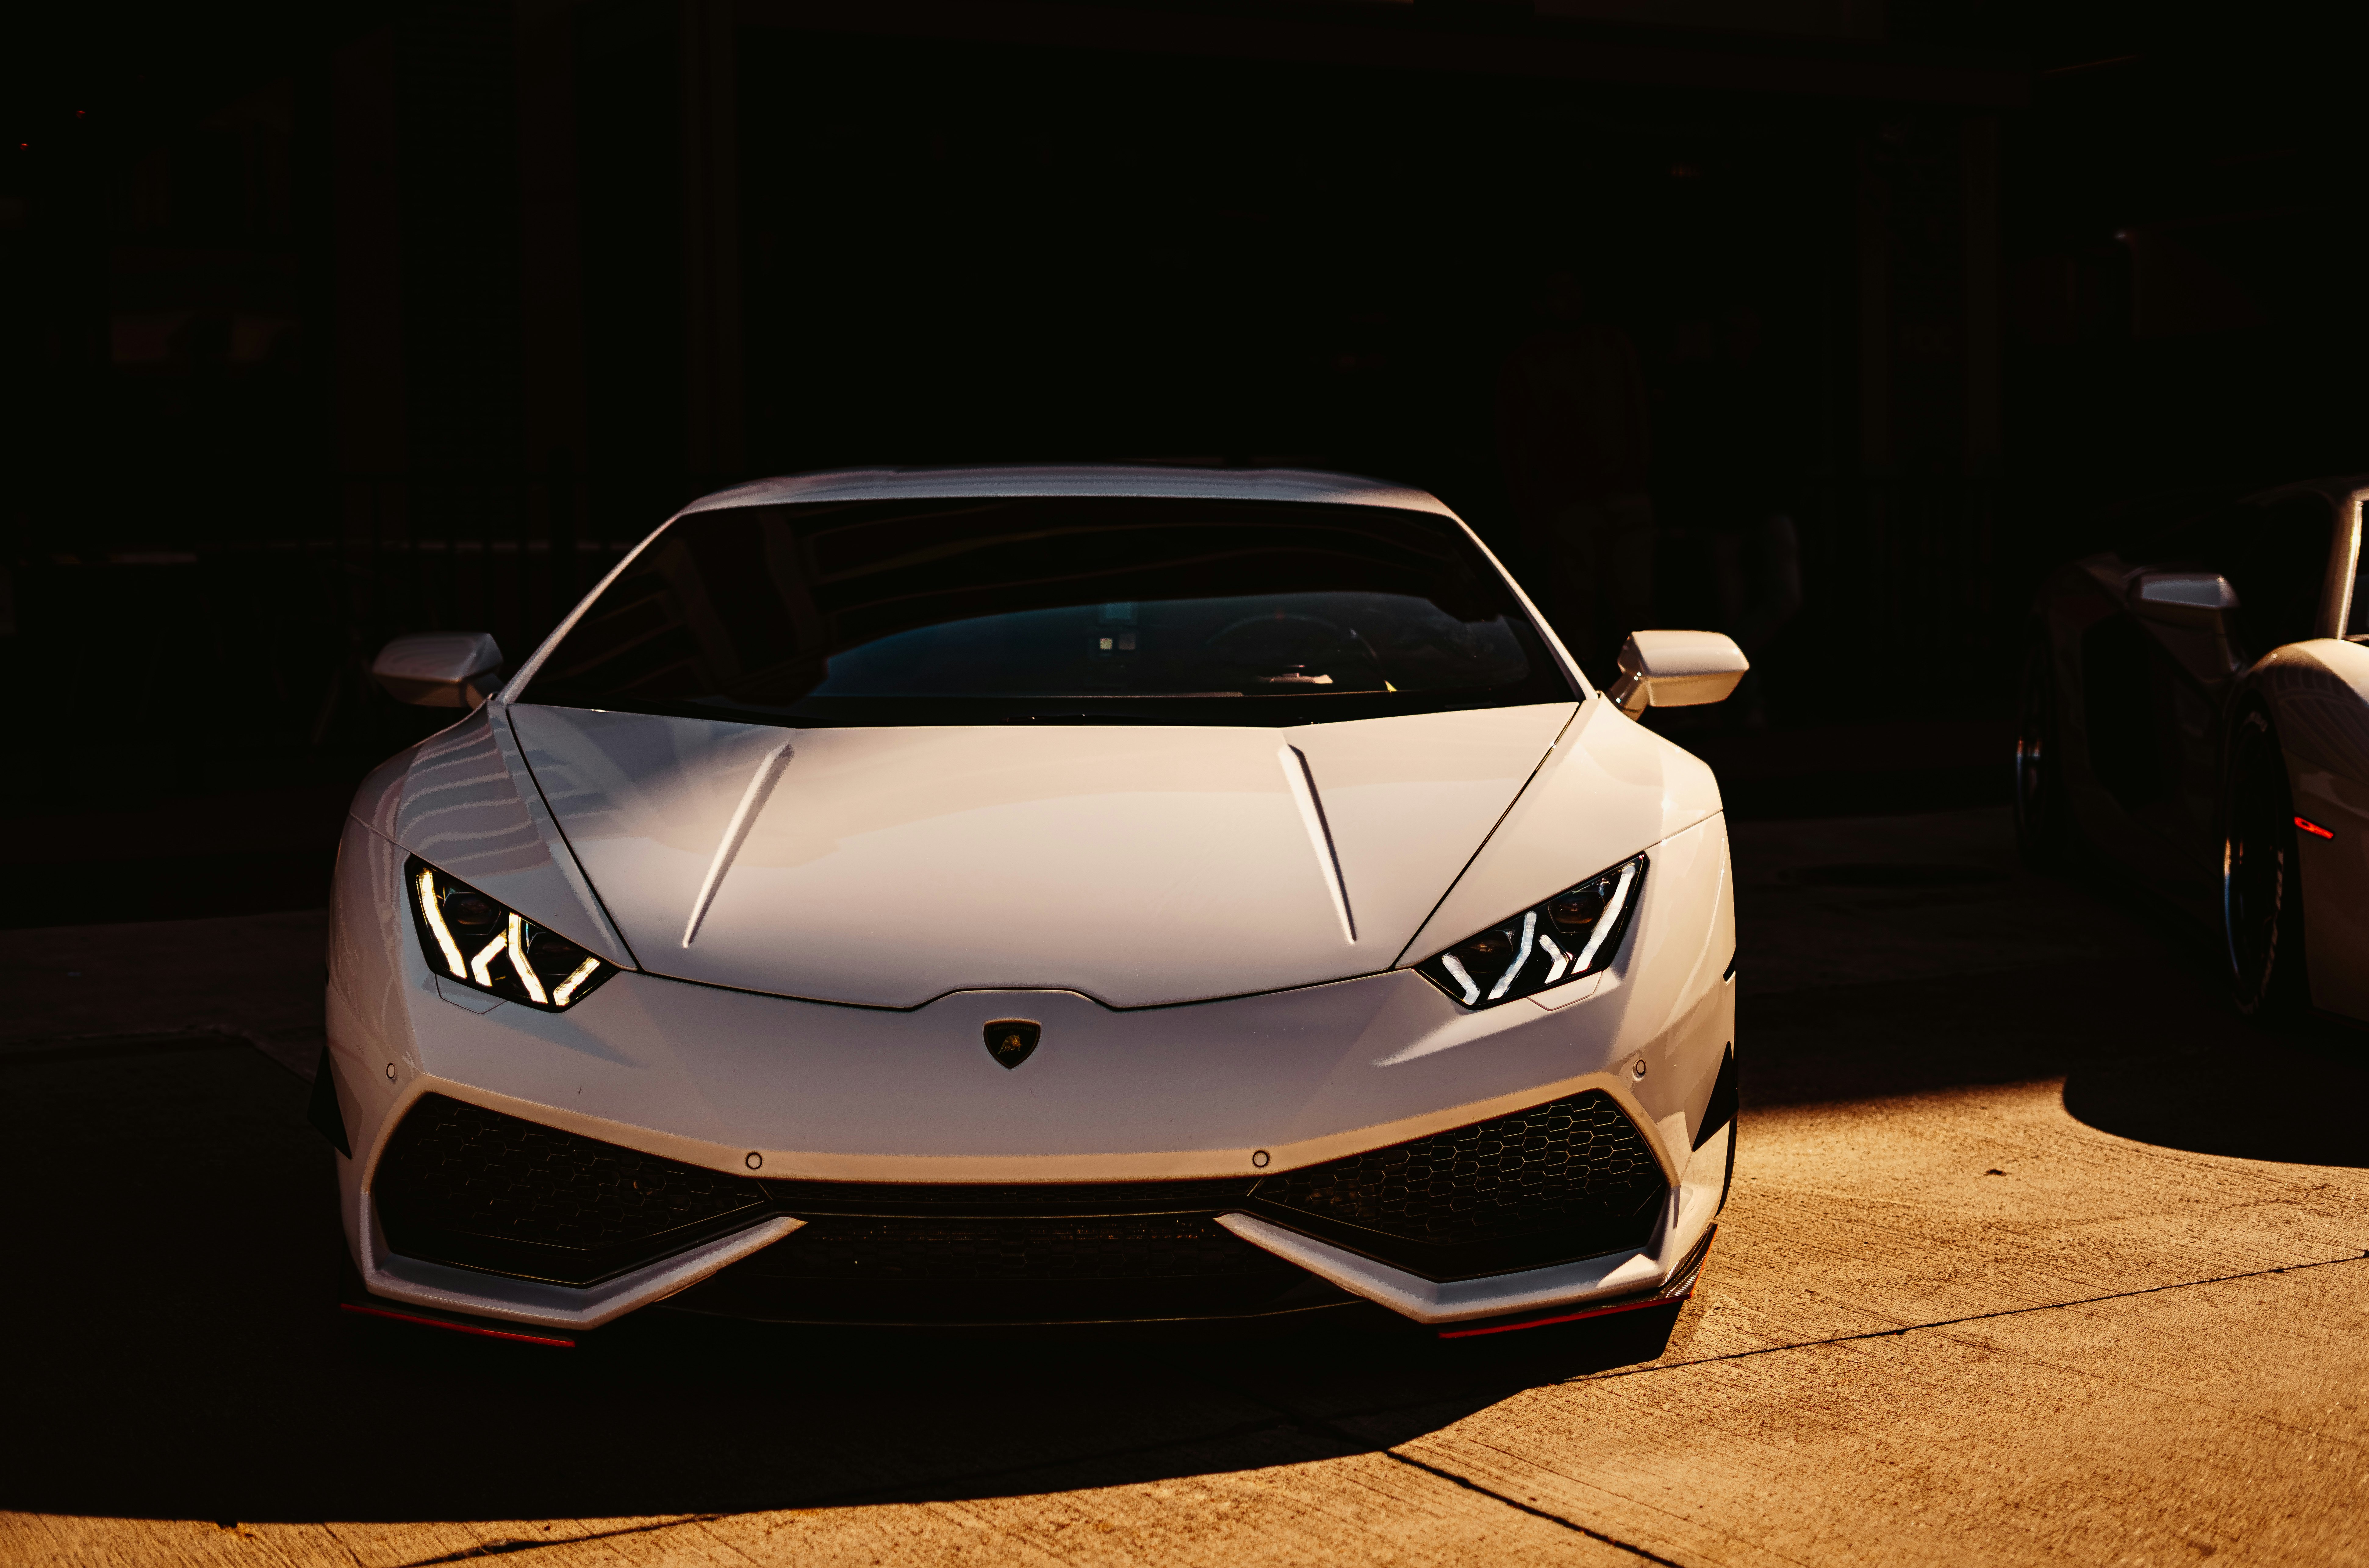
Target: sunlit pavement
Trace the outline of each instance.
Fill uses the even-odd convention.
[[[426,1332],[361,1332],[329,1310],[338,1242],[326,1153],[301,1116],[318,1028],[320,919],[307,914],[0,933],[9,1004],[0,1027],[10,1248],[0,1562],[399,1564],[526,1551],[536,1562],[2358,1562],[2369,1474],[2369,1036],[2263,1036],[2218,1002],[2203,941],[2135,895],[2030,877],[2016,868],[2002,812],[1739,826],[1745,1114],[1735,1189],[1698,1295],[1667,1333],[1586,1324],[1454,1348],[1345,1332],[1271,1343],[1119,1344],[778,1333],[640,1336],[566,1353],[499,1347]]]

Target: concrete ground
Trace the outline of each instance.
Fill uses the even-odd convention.
[[[1094,1343],[802,1333],[644,1334],[567,1353],[510,1349],[425,1332],[359,1332],[327,1310],[336,1241],[326,1153],[302,1123],[302,1079],[318,1045],[319,918],[303,915],[0,933],[0,1162],[11,1202],[0,1562],[424,1564],[530,1551],[535,1563],[1833,1563],[2369,1562],[2358,1528],[2369,1488],[2369,1048],[2348,1036],[2272,1038],[2239,1023],[2215,997],[2207,945],[2134,896],[2030,877],[2016,868],[2002,812],[1838,821],[1741,824],[1744,1120],[1735,1190],[1698,1295],[1670,1326],[1619,1320],[1451,1346],[1334,1332],[1276,1343]]]

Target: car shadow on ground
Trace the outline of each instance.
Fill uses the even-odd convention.
[[[2080,1064],[2067,1078],[2062,1093],[2067,1113],[2103,1132],[2159,1146],[2236,1158],[2342,1167],[2369,1167],[2369,1126],[2360,1113],[2369,1097],[2369,1036],[2341,1024],[2307,1025],[2289,1033],[2248,1028],[2238,1055],[2188,1050],[2167,1056],[2126,1056]]]
[[[2369,1166],[2369,1127],[2357,1111],[2369,1097],[2369,1031],[2332,1021],[2272,1028],[2243,1018],[2228,1001],[2214,936],[2194,920],[2126,882],[2098,875],[2073,881],[2020,874],[1990,883],[1933,876],[1929,866],[1814,866],[1815,875],[1780,875],[1780,884],[1902,901],[1896,918],[1915,919],[1916,902],[1894,889],[1916,887],[1930,900],[1979,898],[1992,921],[2011,923],[2044,901],[2058,922],[2119,930],[2105,962],[2095,953],[1962,973],[1745,994],[1737,1005],[1744,1111],[1949,1093],[1977,1086],[2064,1079],[2063,1104],[2070,1116],[2103,1132],[2162,1147],[2246,1159],[2350,1167]],[[1765,904],[1786,895],[1763,889]]]
[[[330,1154],[303,1121],[306,1087],[241,1042],[219,1039],[0,1057],[0,1168],[13,1195],[15,1286],[0,1301],[0,1326],[14,1349],[6,1438],[0,1440],[0,1508],[55,1514],[236,1520],[532,1519],[717,1513],[1035,1493],[1298,1463],[1397,1445],[1535,1385],[1654,1358],[1671,1333],[1673,1310],[1450,1345],[1372,1320],[1320,1324],[1279,1339],[955,1336],[721,1326],[685,1317],[632,1320],[571,1351],[509,1345],[346,1317],[333,1308],[339,1267]]]
[[[2260,1049],[2261,1035],[2222,1002],[2213,990],[2169,963],[2144,974],[2104,977],[2086,959],[1993,972],[1747,996],[1738,1002],[1739,1061],[1745,1108],[1854,1102],[2083,1075],[2095,1070],[2189,1070],[2188,1062],[2244,1061]]]
[[[0,1508],[72,1515],[267,1520],[552,1519],[716,1513],[1028,1494],[1250,1470],[1390,1448],[1538,1385],[1685,1352],[1693,1320],[1654,1313],[1448,1346],[1373,1320],[1321,1324],[1277,1340],[910,1335],[734,1329],[650,1317],[560,1352],[349,1320],[333,1310],[340,1254],[329,1155],[303,1121],[304,1086],[240,1040],[215,1039],[0,1055],[0,1172],[7,1182],[13,1288],[0,1293],[0,1325],[15,1353],[0,1459]],[[2369,1085],[2369,1049],[2352,1034],[2267,1035],[2234,1014],[2193,935],[2078,887],[2003,876],[1987,881],[1859,871],[1820,847],[1817,876],[1771,876],[1760,891],[1771,923],[1797,918],[1796,954],[1928,916],[1923,979],[1872,965],[1828,970],[1859,981],[1746,994],[1738,1005],[1746,1138],[1756,1111],[2059,1079],[2069,1114],[2117,1137],[2242,1158],[2369,1166],[2356,1107]],[[1986,947],[1982,934],[2052,898],[2058,931],[2122,920],[2115,945]],[[1930,857],[1912,823],[1902,853]]]

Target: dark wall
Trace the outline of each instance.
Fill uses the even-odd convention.
[[[1730,322],[1748,316],[1758,339],[1757,385],[1778,390],[1755,414],[1753,499],[1798,519],[1821,591],[1849,592],[1863,478],[1856,408],[1860,150],[1889,122],[1938,147],[1940,195],[1916,187],[1892,199],[1912,237],[1937,200],[1955,220],[1959,115],[1871,116],[1864,107],[1410,73],[879,40],[748,29],[739,39],[740,228],[748,472],[780,472],[851,463],[1135,458],[1338,466],[1435,489],[1521,567],[1539,563],[1505,496],[1497,386],[1506,357],[1543,326],[1539,303],[1552,274],[1575,274],[1590,317],[1626,337],[1643,373],[1657,463],[1651,481],[1669,531],[1725,523],[1697,471],[1727,432],[1700,429]],[[1963,492],[1963,417],[1952,325],[1944,327],[1934,407],[1912,402],[1890,419],[1906,463]],[[1901,307],[1955,320],[1963,265],[1954,222],[1930,245],[1903,242]],[[1712,615],[1697,551],[1671,531],[1661,577],[1674,614]],[[1940,307],[1917,293],[1919,265],[1941,273]],[[1741,506],[1744,475],[1720,471]]]
[[[1498,383],[1560,272],[1574,277],[1588,322],[1625,341],[1642,377],[1659,544],[1653,614],[1679,623],[1759,626],[1755,690],[1716,723],[1815,724],[1833,712],[1825,675],[1868,635],[1915,634],[1932,657],[1866,703],[1906,714],[1995,704],[1997,629],[2017,589],[2003,569],[1999,395],[2000,191],[2012,206],[2019,131],[1986,104],[1940,96],[1876,42],[1605,33],[1609,46],[1659,49],[1663,76],[1527,69],[1529,33],[1560,49],[1583,33],[1505,9],[1272,7],[1330,29],[1350,15],[1422,46],[1413,53],[1210,52],[817,29],[785,8],[711,0],[528,0],[509,8],[438,3],[250,31],[132,109],[106,99],[93,150],[20,178],[0,225],[25,355],[7,390],[34,438],[8,498],[16,681],[69,716],[86,672],[132,699],[132,724],[93,722],[90,770],[8,786],[74,798],[153,723],[177,737],[193,788],[309,759],[335,773],[401,734],[360,672],[379,640],[406,628],[482,625],[521,652],[621,549],[690,496],[750,475],[851,464],[1126,458],[1336,465],[1436,489],[1536,581],[1549,575],[1508,495]],[[1764,519],[1787,516],[1800,598],[1782,603]],[[181,690],[238,692],[236,736]],[[1230,27],[1242,7],[1180,6]]]
[[[1819,120],[1574,87],[1302,67],[752,32],[744,37],[740,76],[750,463],[760,468],[844,461],[1133,455],[1317,458],[1471,491],[1494,476],[1490,403],[1498,361],[1528,330],[1543,275],[1562,267],[1583,274],[1596,310],[1637,337],[1658,367],[1676,323],[1744,299],[1768,301],[1785,323],[1816,336],[1817,275],[1837,259],[1833,226],[1769,221],[1835,200],[1848,170],[1847,143]]]
[[[2031,563],[2102,542],[2112,531],[2092,520],[2106,503],[2201,485],[2257,484],[2369,469],[2369,389],[2355,369],[2369,343],[2369,312],[2352,262],[2368,239],[2357,194],[2365,145],[2350,73],[2363,39],[2360,19],[2344,12],[2269,6],[2236,13],[2133,8],[2072,29],[2036,84],[2032,107],[2007,128],[2014,185],[2008,263],[2010,446],[2033,521],[2017,543]]]

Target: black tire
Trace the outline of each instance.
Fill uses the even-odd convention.
[[[2013,811],[2017,845],[2025,863],[2035,870],[2054,871],[2067,869],[2076,858],[2077,838],[2065,784],[2061,745],[2060,711],[2053,647],[2045,626],[2035,627],[2027,646],[2020,686],[2014,771]]]
[[[2232,997],[2240,1013],[2266,1024],[2282,1024],[2298,1021],[2309,1009],[2300,871],[2290,785],[2276,736],[2266,713],[2257,707],[2243,714],[2233,734],[2224,799],[2223,920]]]

